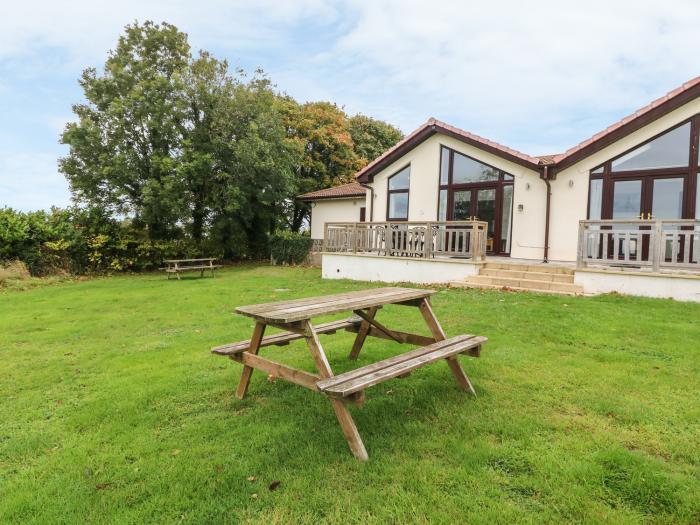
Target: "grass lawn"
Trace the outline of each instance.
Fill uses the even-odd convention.
[[[475,399],[460,392],[443,362],[417,371],[408,379],[390,381],[368,390],[366,406],[351,409],[371,458],[364,464],[351,456],[328,401],[319,394],[254,373],[247,399],[238,402],[233,395],[242,366],[209,353],[209,347],[250,337],[252,320],[232,314],[234,306],[379,286],[365,283],[321,280],[318,270],[246,266],[223,270],[214,278],[167,281],[163,275],[122,276],[0,293],[0,523],[555,523],[700,523],[700,304],[614,296],[578,298],[464,290],[440,290],[432,302],[448,336],[466,332],[490,337],[481,359],[461,359],[479,394]],[[336,373],[358,366],[346,358],[355,334],[320,336]],[[303,341],[264,349],[262,355],[314,370]],[[378,318],[401,330],[425,329],[417,311],[395,306],[382,309]],[[409,349],[381,339],[368,339],[359,361],[360,366]],[[273,492],[268,487],[275,479],[281,483]]]

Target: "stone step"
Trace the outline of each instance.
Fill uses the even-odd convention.
[[[486,262],[483,267],[485,269],[510,270],[515,271],[530,271],[539,273],[562,274],[573,275],[574,269],[570,267],[547,264],[532,264],[510,263]]]
[[[466,282],[470,284],[478,284],[491,285],[499,287],[514,288],[544,291],[565,292],[576,294],[577,293],[583,293],[583,289],[580,285],[576,285],[572,283],[566,283],[529,279],[501,277],[497,277],[482,275],[478,275],[467,278]]]
[[[531,271],[522,271],[507,269],[496,269],[486,267],[481,270],[479,275],[494,277],[499,277],[519,279],[523,279],[567,283],[574,283],[574,275],[572,274],[539,272]]]
[[[454,281],[450,283],[450,287],[463,288],[489,289],[494,290],[503,290],[505,289],[515,291],[523,291],[525,292],[568,296],[583,295],[583,292],[572,292],[549,290],[542,290],[519,287],[506,287],[498,285],[473,283],[466,281]]]

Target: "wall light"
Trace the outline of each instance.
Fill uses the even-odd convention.
[[[570,179],[568,183],[569,187],[573,189],[574,183],[573,179]]]

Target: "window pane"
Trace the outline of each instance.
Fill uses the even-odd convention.
[[[447,190],[440,190],[439,195],[439,202],[438,221],[446,221],[447,211]]]
[[[407,189],[409,188],[410,170],[410,166],[406,167],[406,168],[389,178],[389,190]]]
[[[440,185],[448,185],[449,158],[449,150],[445,148],[441,148],[441,162]]]
[[[682,216],[683,192],[683,178],[674,178],[672,179],[655,179],[653,182],[652,207],[652,214],[654,218],[661,219],[680,219]]]
[[[409,194],[406,192],[401,193],[393,193],[389,195],[389,219],[408,219],[408,198]]]
[[[511,222],[512,214],[513,192],[513,185],[507,185],[503,187],[502,209],[501,232],[501,252],[506,253],[510,253],[511,237]]]
[[[498,180],[498,171],[495,169],[465,156],[455,152],[453,163],[453,184],[460,184],[487,181],[494,181]]]
[[[511,175],[504,173],[503,177],[504,181],[513,181],[514,179],[515,178]]]
[[[696,219],[700,219],[700,173],[697,174],[696,185],[696,202],[695,217]]]
[[[589,219],[593,220],[597,220],[601,219],[603,179],[595,179],[590,181],[589,206]]]
[[[613,210],[613,219],[637,219],[641,212],[641,180],[634,180],[630,181],[616,181],[614,185]]]
[[[690,122],[667,133],[648,143],[641,146],[612,162],[612,171],[634,170],[675,167],[683,167],[688,165],[689,157],[690,129]]]
[[[604,170],[604,166],[600,166],[591,171],[591,174],[603,174]]]
[[[471,191],[455,191],[453,197],[454,201],[453,216],[453,220],[468,220],[472,214],[471,209]]]

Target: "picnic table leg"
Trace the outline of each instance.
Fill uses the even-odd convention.
[[[260,322],[256,322],[256,323],[251,340],[249,349],[246,351],[257,355],[263,337],[266,325]],[[245,365],[243,368],[242,374],[236,391],[236,397],[239,399],[243,399],[247,391],[253,369],[252,367]]]
[[[362,320],[357,334],[355,339],[350,353],[349,358],[354,360],[358,357],[363,345],[371,326],[369,322],[365,320]],[[373,319],[375,316],[378,309],[377,307],[371,307],[367,312],[368,318]]]
[[[349,410],[345,403],[341,400],[329,397],[339,423],[353,455],[358,459],[364,461],[368,460],[368,456],[360,435]],[[305,338],[310,351],[317,367],[320,377],[325,379],[333,376],[331,368],[328,362],[315,330],[311,322],[307,320],[305,328]]]
[[[420,301],[419,306],[420,311],[434,338],[438,341],[446,339],[445,333],[436,317],[428,300],[425,298]],[[463,389],[476,396],[476,392],[467,375],[466,375],[459,362],[457,356],[447,358],[448,365],[459,385]]]

